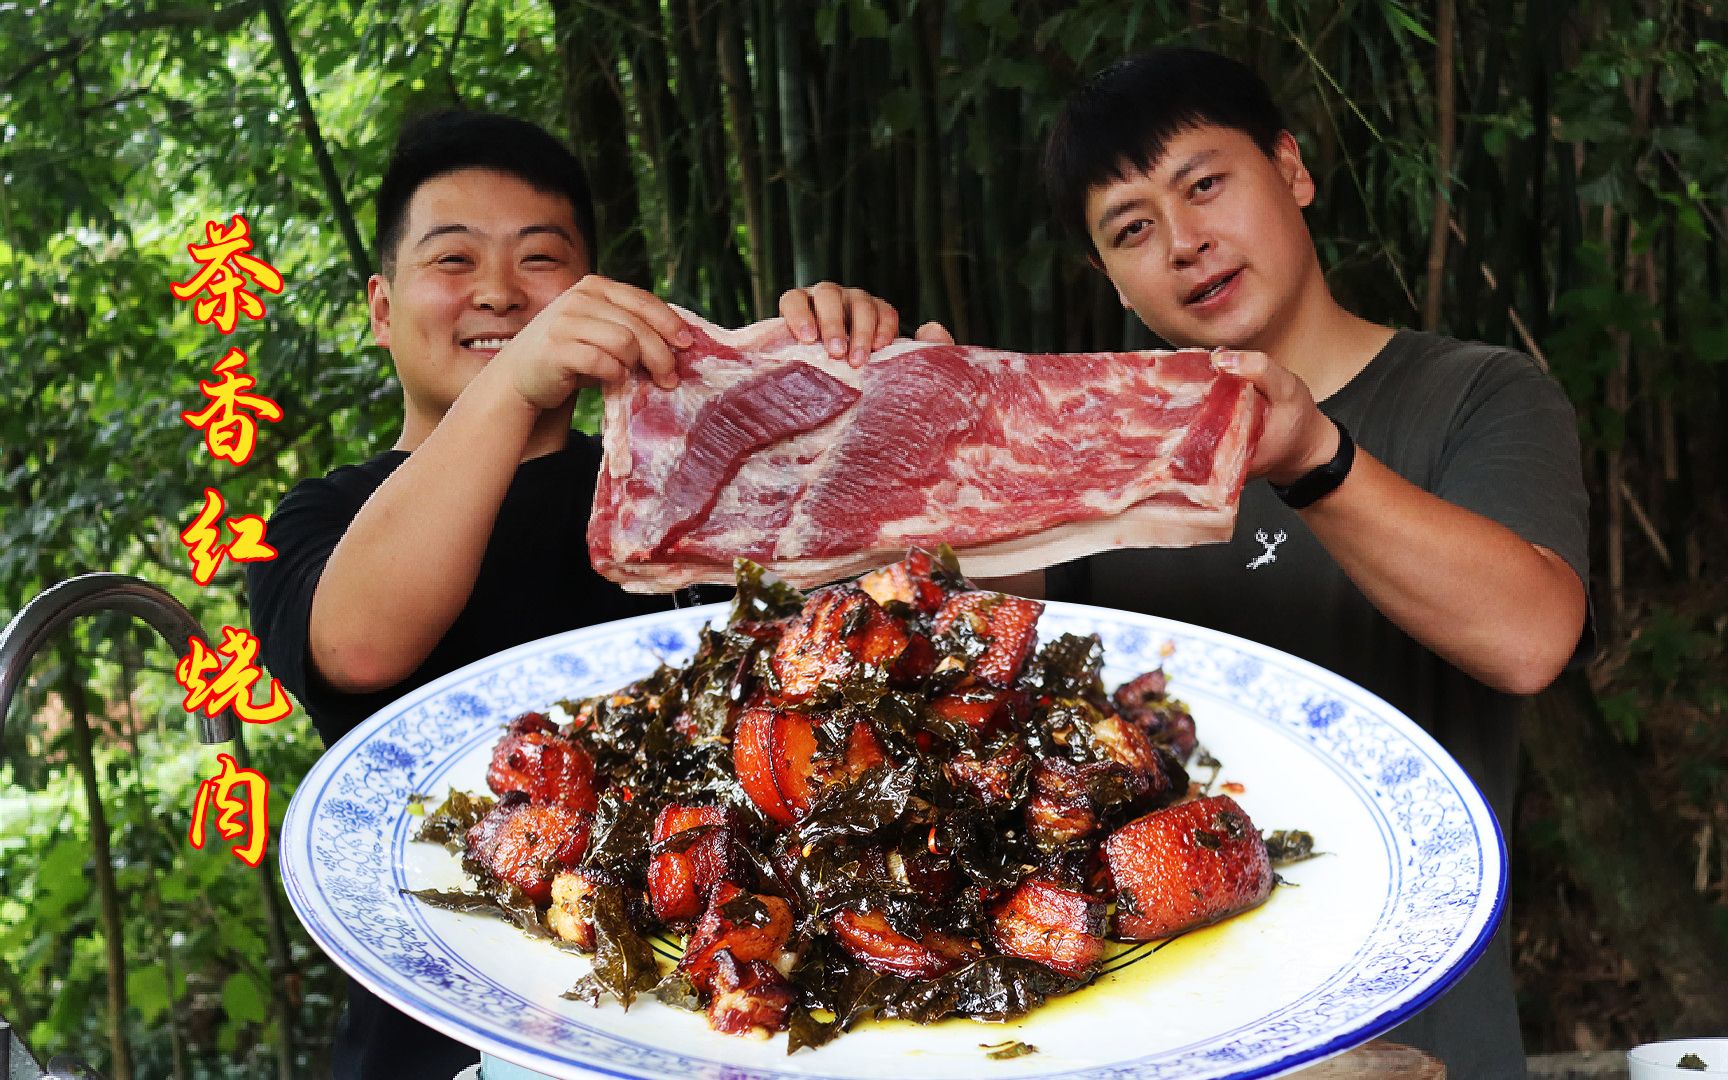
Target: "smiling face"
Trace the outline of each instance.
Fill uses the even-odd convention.
[[[392,354],[405,393],[404,443],[415,444],[432,430],[476,374],[533,317],[589,271],[589,260],[568,199],[540,191],[513,175],[495,170],[471,168],[445,174],[421,184],[410,200],[390,279],[377,274],[369,281],[369,304],[375,340]]]
[[[1150,329],[1177,347],[1222,347],[1259,350],[1279,358],[1279,344],[1305,320],[1326,310],[1330,300],[1301,210],[1313,201],[1315,190],[1295,142],[1287,132],[1280,135],[1269,158],[1244,131],[1214,125],[1204,125],[1177,132],[1147,172],[1130,169],[1126,175],[1089,191],[1084,219],[1100,265],[1115,286],[1125,307],[1133,309]]]

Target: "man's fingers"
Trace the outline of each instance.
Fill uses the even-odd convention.
[[[1238,375],[1253,383],[1265,397],[1273,401],[1286,399],[1296,392],[1295,379],[1286,369],[1275,363],[1263,352],[1219,350],[1212,354],[1212,365],[1218,370]]]
[[[923,342],[946,345],[956,344],[953,336],[943,325],[935,321],[930,321],[923,324],[915,331],[914,339]]]
[[[610,352],[588,342],[578,342],[574,347],[573,352],[583,368],[588,374],[585,378],[604,382],[616,381],[626,376],[627,368]]]
[[[1247,353],[1228,349],[1218,349],[1211,354],[1212,365],[1218,370],[1248,377],[1259,373],[1258,366],[1253,362],[1253,358],[1262,354]]]
[[[873,298],[877,314],[877,328],[873,339],[869,344],[870,352],[882,348],[893,342],[899,333],[899,317],[896,307],[884,300]]]
[[[788,290],[780,297],[778,309],[795,338],[807,344],[820,342],[829,354],[836,359],[844,357],[855,367],[863,364],[872,351],[888,346],[900,331],[899,314],[892,305],[859,288],[844,288],[832,282],[824,281],[808,287]]]
[[[651,293],[626,283],[592,274],[579,281],[573,288],[591,299],[601,301],[631,314],[645,327],[650,328],[663,342],[676,347],[688,347],[694,343],[694,334],[681,316],[665,301]]]
[[[848,341],[846,297],[842,289],[832,282],[821,282],[809,289],[818,326],[819,335],[830,356],[836,358],[845,357]]]
[[[819,340],[819,334],[809,293],[803,288],[792,288],[783,293],[779,300],[778,309],[796,339],[804,344],[812,344]]]
[[[860,367],[866,362],[872,349],[879,322],[878,300],[860,289],[847,289],[844,294],[847,302],[849,326],[849,346],[847,358],[851,366]]]
[[[676,359],[666,339],[646,321],[631,310],[621,306],[611,305],[598,308],[571,326],[569,332],[576,340],[596,347],[617,361],[623,370],[639,365],[647,371],[658,386],[669,389],[677,385]]]

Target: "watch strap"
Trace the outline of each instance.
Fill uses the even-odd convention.
[[[1272,490],[1287,506],[1297,510],[1305,509],[1337,488],[1349,474],[1355,458],[1355,443],[1345,426],[1335,418],[1328,417],[1338,430],[1339,442],[1336,453],[1330,461],[1311,470],[1288,485],[1271,484]]]

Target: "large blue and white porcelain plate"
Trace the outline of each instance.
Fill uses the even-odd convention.
[[[1006,1026],[957,1019],[926,1027],[897,1022],[862,1026],[818,1050],[785,1055],[785,1036],[756,1042],[710,1032],[703,1017],[643,999],[629,1010],[560,999],[588,967],[583,958],[530,939],[502,921],[426,907],[401,890],[465,886],[457,858],[438,845],[414,842],[413,796],[485,790],[485,769],[503,724],[520,712],[613,689],[692,653],[700,626],[727,618],[723,605],[682,610],[579,630],[517,647],[450,674],[377,713],[325,754],[298,788],[281,833],[282,869],[291,904],[316,941],[346,972],[403,1011],[498,1058],[556,1077],[612,1076],[761,1080],[788,1078],[1060,1077],[1078,1079],[1270,1077],[1363,1043],[1420,1010],[1474,963],[1499,920],[1505,889],[1505,848],[1488,806],[1458,765],[1413,722],[1374,696],[1320,668],[1257,644],[1169,620],[1073,605],[1049,604],[1039,635],[1097,632],[1104,641],[1109,687],[1162,663],[1173,695],[1190,703],[1203,745],[1223,764],[1212,789],[1231,792],[1261,830],[1309,830],[1325,855],[1287,867],[1269,902],[1249,913],[1157,948],[1118,949],[1098,982]],[[985,1048],[1013,1039],[1037,1052],[998,1061]]]

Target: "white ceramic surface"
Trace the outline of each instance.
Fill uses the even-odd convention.
[[[350,974],[401,1009],[487,1053],[552,1076],[691,1077],[722,1080],[978,1077],[1137,1080],[1271,1077],[1358,1045],[1419,1010],[1474,962],[1499,920],[1505,888],[1504,846],[1487,805],[1456,763],[1413,723],[1377,698],[1321,669],[1260,645],[1184,624],[1110,610],[1051,603],[1040,626],[1041,637],[1097,632],[1105,642],[1108,686],[1158,665],[1166,642],[1171,692],[1192,706],[1203,745],[1225,764],[1217,783],[1242,785],[1234,794],[1260,829],[1308,829],[1326,855],[1286,868],[1286,881],[1261,908],[1140,957],[1069,998],[1055,1000],[1017,1024],[866,1025],[817,1050],[786,1056],[784,1039],[746,1041],[709,1032],[702,1017],[645,1001],[626,1012],[614,1005],[595,1008],[558,997],[587,969],[584,960],[525,937],[500,921],[427,908],[398,890],[465,885],[456,858],[440,847],[408,840],[419,819],[406,811],[412,794],[484,789],[485,766],[502,725],[521,711],[616,688],[666,662],[687,660],[702,623],[725,620],[725,606],[681,610],[572,632],[513,649],[451,674],[382,710],[328,751],[301,783],[281,832],[282,871],[291,903],[314,938]],[[1032,1044],[1039,1052],[998,1062],[982,1048],[1007,1039]]]
[[[1673,1040],[1641,1045],[1628,1052],[1629,1080],[1706,1080],[1711,1077],[1728,1077],[1728,1038],[1697,1038]],[[1707,1066],[1704,1071],[1680,1068],[1678,1062],[1688,1054],[1697,1056]]]

